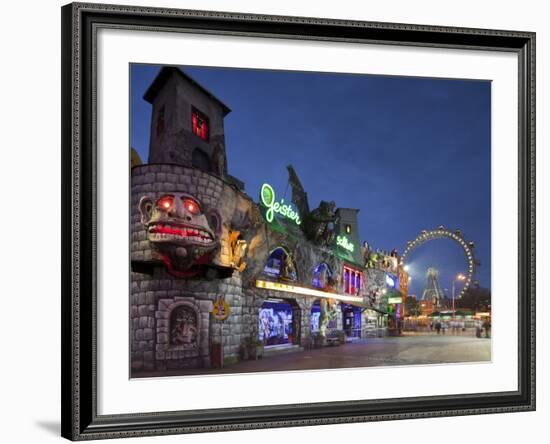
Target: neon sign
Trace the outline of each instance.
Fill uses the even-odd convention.
[[[298,225],[301,225],[301,220],[297,211],[294,210],[290,204],[285,204],[283,199],[276,203],[275,193],[271,185],[264,183],[261,188],[260,195],[261,203],[267,208],[265,216],[267,221],[271,223],[273,221],[275,213],[279,214],[284,217],[293,221]]]
[[[393,296],[388,298],[388,304],[401,304],[403,301],[401,296]]]
[[[347,237],[343,236],[337,236],[336,241],[338,246],[339,246],[345,249],[350,252],[354,252],[354,247],[353,243],[350,242]]]

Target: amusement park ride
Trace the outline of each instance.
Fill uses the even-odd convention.
[[[420,300],[432,303],[438,308],[441,304],[442,300],[446,298],[444,293],[440,286],[439,281],[439,272],[435,267],[431,267],[427,269],[426,280],[426,285]]]
[[[479,261],[475,259],[474,252],[475,245],[474,242],[465,240],[460,229],[452,231],[440,226],[434,230],[424,230],[412,241],[408,241],[400,260],[401,266],[406,267],[407,263],[407,259],[411,252],[420,246],[428,242],[441,239],[449,239],[457,243],[463,251],[467,265],[467,271],[461,274],[461,280],[464,284],[460,292],[455,298],[460,299],[472,284],[474,281],[476,267],[480,265]],[[439,284],[439,271],[431,266],[427,271],[426,278],[426,285],[422,295],[421,300],[431,303],[435,307],[440,307],[442,301],[446,299],[445,295]]]

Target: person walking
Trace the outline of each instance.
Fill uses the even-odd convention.
[[[459,327],[459,321],[457,320],[453,320],[453,324],[452,328],[453,330],[453,335],[458,335]]]
[[[440,334],[441,330],[441,328],[442,326],[440,321],[437,321],[435,325],[435,328],[438,335]]]
[[[482,327],[481,322],[480,320],[476,320],[475,323],[476,336],[477,338],[481,338]]]
[[[489,318],[487,318],[483,323],[483,328],[485,331],[485,337],[488,338],[490,337],[491,323]]]

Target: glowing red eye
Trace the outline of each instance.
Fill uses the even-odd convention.
[[[169,210],[173,205],[173,200],[174,200],[172,196],[165,196],[161,198],[160,198],[157,203],[158,207],[164,210]]]
[[[200,213],[200,208],[198,204],[194,201],[191,199],[184,199],[183,201],[183,205],[186,210],[193,214],[197,214]]]

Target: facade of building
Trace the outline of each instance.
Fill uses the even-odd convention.
[[[263,184],[258,203],[244,192],[244,183],[228,174],[223,119],[230,111],[228,107],[179,69],[164,67],[143,97],[153,105],[149,162],[145,164],[134,163],[131,173],[131,359],[132,377],[144,372],[214,367],[243,359],[243,350],[260,343],[266,351],[280,347],[309,348],[350,339],[384,334],[388,309],[388,270],[381,256],[374,258],[360,246],[356,209],[336,208],[335,202],[321,202],[320,207],[310,211],[305,193],[293,168],[289,166],[289,181],[293,187],[294,205],[282,202],[269,184]]]

